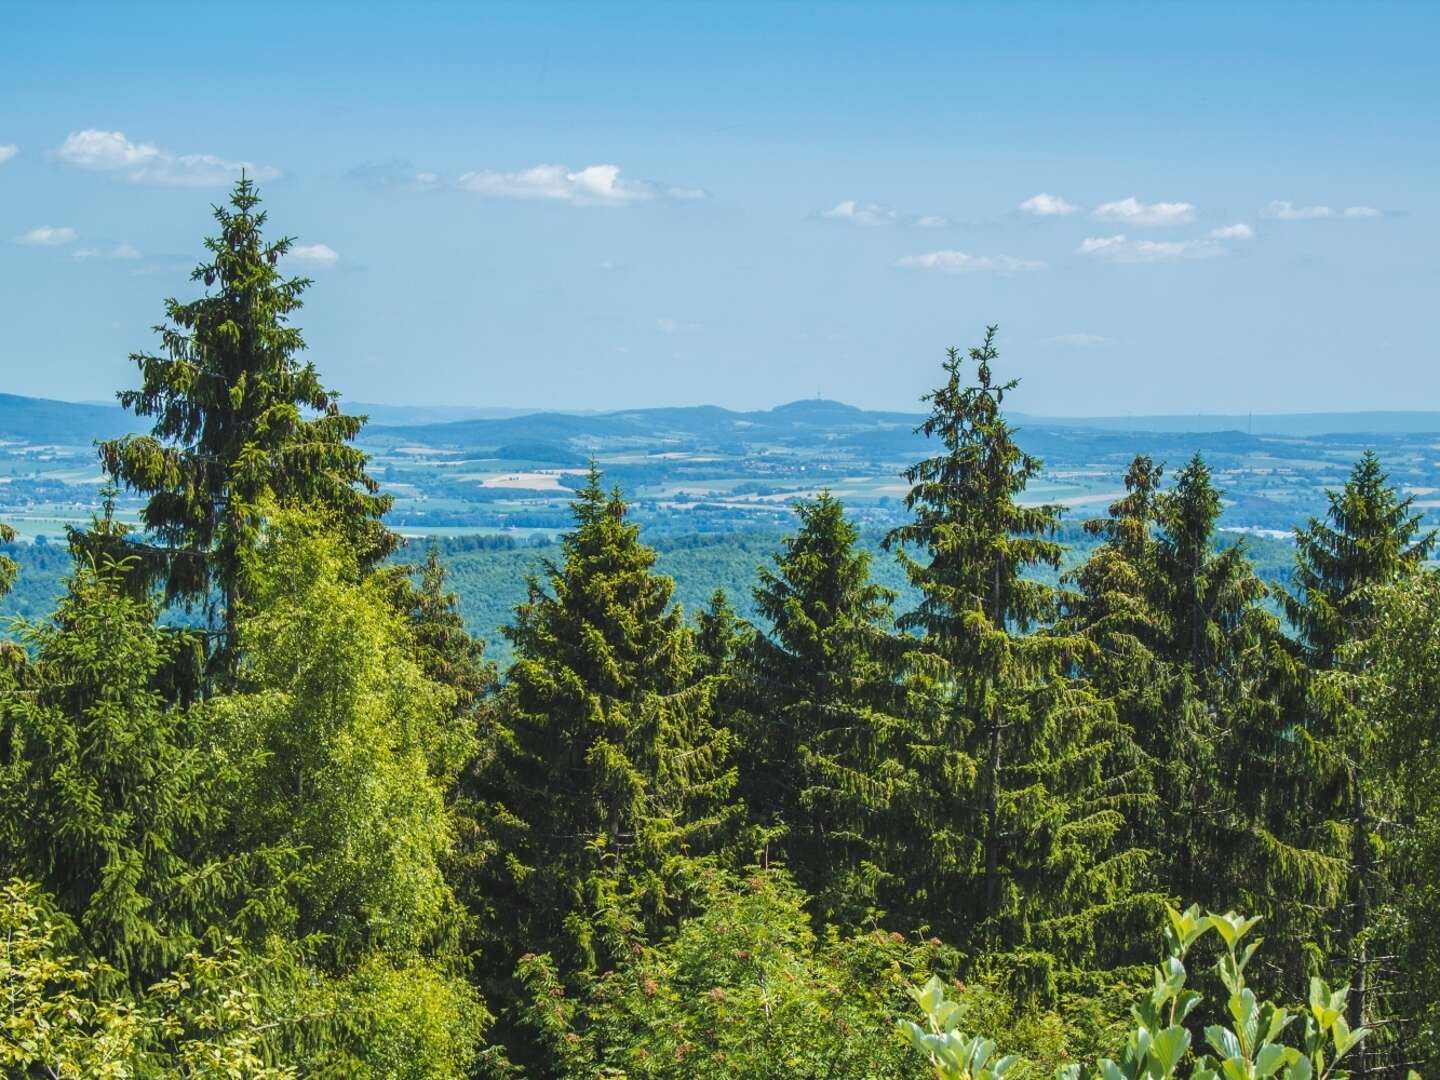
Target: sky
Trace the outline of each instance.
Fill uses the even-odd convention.
[[[326,382],[350,401],[572,409],[708,404],[757,409],[816,394],[866,407],[916,410],[949,345],[968,347],[996,322],[1004,372],[1022,377],[1014,408],[1052,415],[1440,408],[1440,64],[1440,4],[760,3],[73,4],[18,1],[0,9],[0,392],[101,400],[136,380],[127,354],[151,346],[166,296],[188,297],[211,209],[243,164],[259,181],[273,232],[297,237],[288,269],[315,279],[298,322]]]

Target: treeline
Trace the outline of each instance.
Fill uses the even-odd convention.
[[[1137,457],[1085,563],[1060,576],[1059,509],[1019,501],[1041,464],[1016,444],[1001,407],[1018,385],[998,375],[993,330],[970,352],[949,351],[922,430],[934,452],[908,470],[907,521],[887,535],[915,599],[898,608],[838,500],[808,500],[752,588],[758,626],[740,619],[723,593],[688,623],[619,494],[592,468],[561,546],[532,579],[505,632],[514,657],[501,672],[464,628],[437,555],[418,568],[396,566],[384,497],[352,442],[360,425],[322,384],[291,321],[309,282],[280,273],[290,240],[266,241],[253,185],[239,183],[194,274],[203,296],[168,303],[158,352],[135,354],[141,385],[120,399],[154,429],[101,446],[111,480],[147,499],[142,533],[103,515],[69,537],[74,563],[65,599],[0,654],[0,1066],[15,1076],[738,1077],[1002,1076],[955,1033],[962,1024],[1043,1069],[1131,1049],[1115,1075],[1147,1076],[1146,1053],[1188,1057],[1190,1032],[1221,1020],[1252,1075],[1320,1076],[1329,1042],[1301,1060],[1266,1048],[1286,1026],[1254,997],[1309,1003],[1336,1050],[1364,1026],[1372,1034],[1345,1059],[1357,1076],[1430,1069],[1440,1057],[1440,947],[1429,923],[1439,892],[1440,581],[1423,566],[1435,540],[1366,453],[1324,517],[1299,531],[1291,589],[1273,597],[1240,544],[1216,548],[1220,496],[1199,456],[1174,473]],[[1236,951],[1249,923],[1172,916],[1167,964],[1132,1017],[1173,903],[1260,915],[1265,949]],[[1174,967],[1189,952],[1220,960],[1218,1006],[1200,1005]],[[913,986],[929,978],[934,1044],[897,1037]]]

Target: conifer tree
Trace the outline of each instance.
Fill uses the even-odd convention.
[[[1267,593],[1248,561],[1243,540],[1216,551],[1216,529],[1222,510],[1222,494],[1214,485],[1210,469],[1198,452],[1177,475],[1174,488],[1158,497],[1156,515],[1160,533],[1157,553],[1161,609],[1169,629],[1165,651],[1171,659],[1187,664],[1199,677],[1223,676],[1234,668],[1233,649],[1244,646],[1235,632]]]
[[[1413,510],[1414,497],[1400,498],[1388,479],[1376,453],[1366,449],[1341,490],[1327,492],[1328,508],[1324,519],[1311,518],[1306,528],[1296,530],[1296,563],[1292,578],[1294,591],[1284,597],[1285,612],[1298,632],[1311,668],[1325,671],[1335,666],[1338,651],[1346,644],[1371,633],[1372,590],[1415,571],[1435,548],[1436,530],[1421,530],[1422,514]]]
[[[1274,742],[1281,728],[1281,697],[1274,662],[1280,639],[1278,623],[1261,606],[1268,593],[1248,560],[1243,540],[1217,550],[1217,528],[1223,500],[1202,457],[1198,453],[1177,473],[1175,487],[1156,498],[1155,578],[1151,589],[1161,631],[1156,650],[1166,669],[1157,723],[1142,743],[1157,759],[1161,802],[1167,812],[1166,849],[1173,861],[1166,878],[1175,894],[1217,906],[1242,892],[1249,906],[1277,915],[1266,894],[1275,880],[1275,865],[1262,872],[1263,856],[1252,848],[1258,836],[1267,836],[1273,854],[1285,849],[1298,860],[1303,853],[1280,846],[1284,828],[1265,819],[1273,808],[1259,804],[1269,789],[1252,781],[1274,764]],[[1261,885],[1253,897],[1246,882]]]
[[[12,587],[17,571],[17,564],[7,556],[0,555],[0,598]],[[0,521],[0,543],[12,543],[15,539],[16,535],[13,528]]]
[[[1435,912],[1440,909],[1440,773],[1440,687],[1440,573],[1417,570],[1369,593],[1366,616],[1370,633],[1339,653],[1345,671],[1329,677],[1356,694],[1351,716],[1364,737],[1351,739],[1368,749],[1367,818],[1376,838],[1376,854],[1364,895],[1369,919],[1362,968],[1368,1002],[1365,1013],[1384,1022],[1368,1048],[1363,1064],[1383,1073],[1386,1067],[1398,1076],[1401,1061],[1428,1077],[1440,1074],[1440,936],[1435,933]]]
[[[652,572],[656,554],[641,542],[618,489],[607,496],[595,466],[573,504],[575,527],[563,540],[564,563],[546,563],[544,581],[532,577],[529,596],[505,632],[516,652],[497,705],[503,741],[488,787],[501,854],[490,888],[503,953],[513,965],[519,950],[550,953],[568,977],[594,970],[628,949],[628,943],[674,921],[690,883],[694,855],[705,850],[725,818],[732,781],[728,732],[715,726],[711,714],[713,681],[701,675],[692,632],[672,600],[673,582]]]
[[[1087,669],[1101,691],[1114,700],[1122,717],[1147,750],[1163,707],[1159,697],[1162,678],[1161,643],[1166,635],[1164,616],[1156,604],[1158,545],[1155,534],[1163,466],[1141,454],[1131,461],[1124,479],[1126,494],[1108,507],[1108,517],[1086,521],[1085,532],[1102,539],[1085,563],[1067,576],[1064,599],[1065,627],[1088,638],[1097,648],[1090,654]]]
[[[723,588],[717,588],[712,594],[706,607],[697,616],[695,643],[702,673],[724,679],[730,675],[735,664],[737,655],[743,650],[751,630],[739,617]]]
[[[218,592],[220,651],[228,649],[238,613],[240,552],[256,543],[262,501],[324,508],[334,515],[364,560],[376,560],[392,550],[396,540],[379,522],[390,503],[365,471],[365,455],[351,444],[365,419],[342,413],[335,394],[324,387],[313,364],[298,359],[306,343],[291,322],[310,280],[284,276],[276,266],[291,248],[291,237],[267,243],[262,234],[266,221],[254,183],[244,177],[234,185],[228,204],[213,208],[220,235],[205,239],[206,257],[191,273],[191,280],[204,285],[206,293],[194,301],[166,300],[166,321],[157,327],[160,352],[131,354],[141,376],[141,387],[118,394],[122,406],[155,421],[151,434],[103,442],[100,458],[115,482],[148,497],[141,519],[155,544],[127,543],[127,553],[143,555],[148,577],[164,585],[166,599],[207,603]]]
[[[1179,473],[1171,490],[1159,490],[1160,470],[1147,458],[1137,457],[1126,473],[1127,495],[1111,506],[1109,518],[1086,525],[1106,540],[1070,579],[1078,590],[1067,598],[1067,628],[1092,640],[1099,648],[1086,659],[1086,671],[1100,691],[1111,698],[1151,763],[1155,808],[1134,823],[1154,835],[1161,883],[1171,895],[1194,897],[1209,907],[1238,903],[1266,914],[1273,935],[1265,983],[1285,994],[1303,989],[1306,965],[1301,949],[1316,929],[1313,913],[1339,885],[1339,867],[1326,836],[1297,822],[1292,789],[1301,781],[1293,743],[1285,734],[1297,688],[1297,670],[1277,621],[1263,606],[1268,591],[1255,575],[1242,542],[1220,547],[1217,530],[1223,497],[1198,454]]]
[[[81,562],[51,623],[23,625],[19,635],[30,656],[21,685],[0,694],[0,877],[20,874],[44,888],[78,931],[86,952],[118,968],[136,989],[165,974],[214,928],[231,928],[233,916],[247,904],[263,909],[294,868],[294,851],[280,844],[232,850],[220,839],[231,826],[229,782],[251,748],[241,748],[236,758],[215,757],[203,717],[165,697],[155,684],[183,637],[158,628],[154,601],[136,597],[124,581],[127,564]]]
[[[927,752],[933,782],[944,789],[936,848],[950,857],[933,898],[958,907],[961,924],[1001,949],[1033,951],[1022,961],[1043,985],[1058,965],[1094,961],[1106,953],[1105,919],[1130,925],[1157,899],[1136,887],[1139,853],[1118,847],[1138,760],[1111,707],[1063,672],[1086,646],[1082,639],[1054,633],[1027,634],[1057,615],[1056,590],[1023,574],[1034,567],[1058,567],[1062,548],[1053,538],[1059,507],[1022,505],[1017,499],[1042,465],[1019,447],[1000,407],[1019,382],[994,380],[995,328],[990,327],[982,345],[969,351],[974,381],[967,379],[966,356],[951,348],[945,363],[946,383],[926,397],[933,409],[919,430],[941,442],[937,453],[908,469],[910,522],[886,536],[923,599],[897,623],[918,633],[937,662],[935,749]]]
[[[1305,528],[1296,530],[1295,592],[1284,595],[1285,610],[1297,632],[1303,653],[1315,675],[1305,702],[1302,730],[1310,755],[1304,775],[1313,812],[1310,828],[1347,832],[1345,913],[1334,927],[1342,967],[1347,968],[1353,989],[1350,1001],[1352,1025],[1372,1021],[1385,1004],[1375,999],[1371,939],[1375,934],[1375,910],[1387,900],[1389,868],[1384,857],[1385,838],[1398,794],[1389,769],[1375,749],[1385,738],[1362,705],[1358,683],[1352,679],[1374,655],[1366,646],[1376,627],[1375,603],[1381,589],[1414,574],[1435,546],[1436,530],[1421,530],[1422,514],[1413,511],[1413,498],[1401,498],[1390,483],[1376,454],[1368,449],[1356,464],[1342,490],[1327,492],[1329,505],[1324,520],[1312,518]]]
[[[742,669],[748,717],[741,739],[740,776],[751,819],[774,838],[769,853],[783,859],[800,885],[814,897],[816,919],[854,926],[882,906],[882,893],[903,893],[908,850],[923,831],[923,823],[895,820],[895,810],[912,802],[917,779],[909,762],[902,644],[893,636],[893,593],[870,580],[870,553],[858,547],[859,532],[845,516],[841,502],[826,492],[796,505],[800,529],[785,540],[772,568],[761,567],[755,605],[772,630],[755,636]]]

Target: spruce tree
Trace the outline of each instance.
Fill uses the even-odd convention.
[[[761,568],[754,596],[757,610],[772,629],[755,637],[741,668],[747,717],[740,755],[741,786],[751,819],[772,839],[768,855],[784,860],[799,884],[813,896],[816,920],[854,926],[883,906],[885,894],[904,893],[903,878],[921,823],[896,818],[896,810],[912,801],[917,779],[908,758],[909,731],[904,717],[903,646],[893,635],[893,593],[870,580],[870,553],[858,547],[859,534],[836,499],[827,492],[795,505],[801,528],[786,539],[771,568]]]
[[[1275,617],[1263,606],[1269,592],[1256,575],[1243,542],[1220,545],[1217,528],[1224,499],[1198,454],[1179,472],[1170,490],[1160,490],[1160,469],[1146,457],[1135,458],[1126,474],[1127,495],[1111,506],[1109,517],[1086,527],[1106,540],[1070,579],[1077,590],[1067,598],[1066,628],[1089,638],[1099,648],[1085,660],[1085,671],[1101,692],[1112,699],[1149,761],[1155,802],[1134,824],[1154,836],[1159,880],[1167,892],[1216,908],[1239,903],[1266,916],[1274,943],[1261,978],[1279,993],[1301,992],[1305,976],[1304,944],[1316,931],[1314,912],[1332,897],[1340,879],[1335,850],[1324,834],[1297,821],[1293,791],[1305,769],[1286,733],[1298,686],[1298,668]]]
[[[1296,561],[1292,577],[1293,591],[1284,595],[1284,608],[1304,647],[1307,661],[1316,671],[1334,668],[1340,648],[1371,633],[1373,589],[1413,573],[1436,546],[1436,530],[1421,530],[1422,514],[1414,511],[1414,497],[1399,498],[1374,451],[1366,449],[1340,491],[1327,491],[1328,508],[1324,519],[1311,518],[1305,528],[1296,530]]]
[[[744,648],[751,630],[738,615],[723,588],[716,588],[705,607],[697,616],[695,643],[699,658],[700,668],[704,674],[726,679],[731,674],[737,656]]]
[[[18,567],[14,561],[7,556],[0,554],[0,597],[4,596],[9,590],[14,582]],[[9,526],[0,521],[0,543],[12,543],[16,537],[15,531]]]
[[[238,612],[240,555],[260,534],[260,505],[267,499],[329,511],[365,561],[377,560],[392,550],[396,539],[379,523],[390,502],[365,471],[365,455],[351,444],[365,419],[342,413],[335,394],[324,387],[313,364],[298,359],[305,346],[300,330],[290,324],[310,280],[284,276],[276,266],[291,248],[291,237],[268,242],[262,237],[266,220],[254,182],[243,178],[233,187],[227,204],[213,208],[219,234],[203,241],[208,254],[190,275],[207,290],[195,301],[166,300],[165,322],[156,327],[161,350],[132,354],[142,385],[118,394],[122,406],[155,421],[151,433],[104,442],[99,454],[113,480],[148,498],[141,518],[153,544],[126,543],[126,554],[143,556],[147,577],[163,585],[167,600],[208,603],[214,595],[219,607],[220,652],[229,648]]]
[[[295,869],[295,851],[280,844],[233,849],[223,840],[232,825],[230,781],[254,748],[240,747],[236,756],[215,755],[207,718],[161,693],[162,674],[185,637],[158,627],[154,600],[136,597],[124,580],[128,564],[80,562],[51,622],[21,625],[19,639],[30,655],[19,685],[0,691],[0,878],[19,874],[50,892],[59,911],[73,923],[85,952],[113,966],[137,989],[168,972],[213,932],[240,928],[234,919],[247,905],[264,911]]]
[[[1385,857],[1386,841],[1398,792],[1377,748],[1386,739],[1364,707],[1356,677],[1374,656],[1367,646],[1376,628],[1376,601],[1381,589],[1414,574],[1435,546],[1436,530],[1421,530],[1422,514],[1413,511],[1413,498],[1400,498],[1373,451],[1365,451],[1342,489],[1328,492],[1327,514],[1296,531],[1294,590],[1284,596],[1285,609],[1297,632],[1302,652],[1315,676],[1307,696],[1301,728],[1310,756],[1307,777],[1312,829],[1347,833],[1345,912],[1334,921],[1336,953],[1353,986],[1350,1002],[1352,1026],[1376,1020],[1386,1007],[1372,970],[1376,910],[1387,901],[1392,870]]]
[[[1042,464],[1018,446],[1000,408],[1019,380],[995,381],[996,328],[990,327],[982,345],[965,356],[951,348],[944,365],[946,383],[926,397],[933,409],[919,431],[940,441],[938,452],[908,469],[910,521],[886,536],[923,599],[898,625],[920,634],[935,663],[934,749],[926,750],[933,783],[943,790],[936,848],[949,856],[930,902],[948,905],[960,932],[978,933],[994,947],[1016,954],[1026,977],[1044,989],[1057,967],[1114,960],[1108,946],[1126,935],[1105,932],[1149,918],[1156,898],[1137,888],[1141,854],[1118,843],[1134,790],[1138,756],[1109,703],[1065,675],[1087,643],[1069,634],[1031,633],[1057,615],[1057,590],[1024,574],[1038,567],[1057,568],[1063,551],[1053,537],[1060,511],[1056,506],[1026,506],[1017,501]]]
[[[502,972],[519,957],[517,951],[549,952],[569,978],[595,970],[677,918],[695,870],[693,856],[706,850],[724,820],[733,779],[728,734],[711,720],[713,680],[705,678],[682,610],[672,604],[673,581],[653,574],[654,551],[641,543],[618,490],[606,495],[595,467],[573,503],[575,528],[563,538],[563,563],[546,562],[544,580],[531,578],[530,594],[505,632],[516,654],[497,702],[500,750],[487,785],[500,852],[489,888]]]

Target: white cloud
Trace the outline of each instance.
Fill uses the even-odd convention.
[[[434,189],[440,182],[440,177],[435,172],[415,169],[409,161],[397,158],[386,161],[370,162],[351,169],[348,175],[351,179],[378,190],[403,190],[426,191]]]
[[[1114,339],[1101,335],[1089,333],[1069,333],[1052,336],[1046,339],[1044,343],[1067,347],[1090,348],[1114,344]]]
[[[947,218],[937,215],[925,215],[916,219],[914,223],[917,227],[926,228],[941,228],[947,226],[949,223]]]
[[[333,265],[339,261],[340,257],[336,251],[323,243],[309,245],[300,245],[290,248],[289,256],[300,261],[316,265],[328,266]]]
[[[0,166],[11,160],[18,154],[19,150],[18,146],[14,144],[0,144]]]
[[[1036,216],[1046,217],[1053,216],[1065,216],[1077,212],[1080,208],[1060,196],[1042,192],[1031,197],[1020,204],[1019,209],[1023,212]]]
[[[979,256],[953,250],[942,250],[933,252],[902,257],[895,265],[903,268],[948,273],[993,272],[1004,274],[1045,269],[1047,265],[1041,261],[1009,256]]]
[[[86,248],[78,250],[74,253],[75,257],[81,259],[99,258],[104,259],[133,260],[141,258],[141,252],[131,245],[122,243],[112,248],[105,249],[95,248]]]
[[[17,242],[23,244],[31,246],[60,246],[73,242],[77,237],[77,231],[70,227],[59,227],[46,225],[33,228],[16,238]]]
[[[668,317],[660,317],[655,320],[656,329],[662,333],[669,335],[680,333],[690,333],[700,329],[697,324],[682,321]]]
[[[894,224],[898,216],[895,210],[873,203],[861,203],[854,200],[843,200],[821,215],[827,218],[847,221],[862,226],[878,226]]]
[[[1122,234],[1105,237],[1092,237],[1084,240],[1074,253],[1121,263],[1148,263],[1212,257],[1224,254],[1224,248],[1211,241],[1167,241],[1131,240]]]
[[[1214,239],[1225,239],[1244,240],[1253,239],[1255,235],[1254,229],[1250,225],[1242,223],[1238,223],[1216,228],[1210,231],[1209,236]]]
[[[1093,211],[1093,217],[1100,220],[1115,221],[1142,227],[1154,227],[1184,224],[1193,221],[1195,206],[1188,202],[1166,202],[1144,203],[1133,196],[1124,199],[1102,204]]]
[[[1265,209],[1266,216],[1284,220],[1301,220],[1329,218],[1334,216],[1334,210],[1328,206],[1313,206],[1305,207],[1297,206],[1289,200],[1274,200]]]
[[[457,181],[459,188],[487,197],[565,201],[580,205],[617,205],[654,199],[658,193],[654,185],[622,179],[618,165],[598,164],[572,171],[561,165],[542,165],[516,172],[485,170],[465,173]],[[672,188],[666,191],[667,198],[697,198],[693,190]],[[685,195],[671,194],[683,190]]]
[[[128,139],[123,132],[87,129],[69,134],[55,154],[58,159],[71,166],[97,171],[123,172],[132,182],[179,186],[207,186],[229,184],[243,172],[254,180],[270,180],[280,175],[277,169],[244,161],[230,161],[211,154],[175,154],[152,143],[136,143]]]
[[[1345,209],[1343,213],[1345,217],[1354,218],[1372,218],[1382,216],[1382,212],[1375,208],[1367,206],[1353,206]]]

